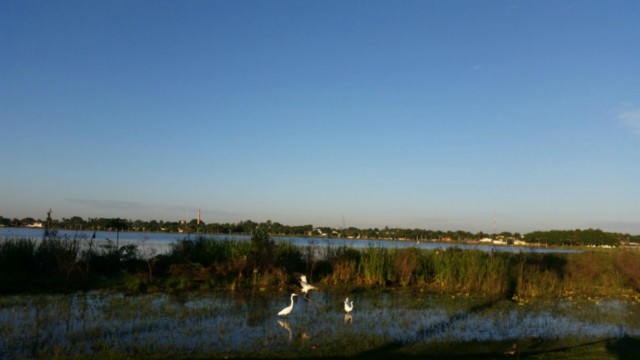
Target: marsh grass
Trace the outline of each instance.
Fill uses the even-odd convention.
[[[449,249],[445,251],[437,251],[429,253],[426,260],[429,271],[423,278],[427,281],[427,285],[433,289],[447,292],[474,293],[485,295],[492,295],[501,294],[507,291],[510,282],[511,254],[477,251],[478,250],[464,251],[457,249]]]
[[[175,243],[167,253],[146,258],[136,245],[115,246],[112,242],[93,244],[90,240],[50,237],[43,240],[25,239],[0,239],[0,293],[70,291],[97,288],[113,288],[126,293],[204,291],[218,288],[271,290],[296,289],[295,274],[304,273],[316,284],[345,287],[389,287],[414,288],[430,292],[510,298],[515,300],[572,297],[599,298],[627,295],[637,299],[640,291],[640,252],[626,249],[606,250],[589,250],[571,254],[491,252],[452,248],[445,250],[396,249],[372,246],[362,249],[313,243],[305,248],[286,242],[275,242],[265,230],[258,230],[250,240],[219,240],[205,237],[187,238]]]
[[[388,280],[390,281],[395,278],[395,273],[393,270],[392,257],[389,250],[386,248],[372,246],[366,249],[362,252],[358,266],[358,273],[363,284],[368,285],[384,285]]]
[[[638,292],[640,292],[640,251],[618,251],[613,254],[613,262],[617,271],[623,274],[624,278],[624,283]]]
[[[588,298],[616,297],[631,291],[637,292],[640,286],[640,253],[626,250],[602,251],[588,251],[572,254],[515,253],[452,249],[444,250],[393,249],[369,247],[354,254],[342,249],[334,252],[331,259],[332,271],[322,281],[328,284],[350,283],[363,286],[381,286],[416,287],[433,292],[524,299],[547,299],[578,296]]]

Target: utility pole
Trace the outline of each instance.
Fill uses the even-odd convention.
[[[52,209],[50,208],[47,213],[47,219],[43,235],[43,241],[50,235],[49,230],[51,226],[52,219],[51,217]]]
[[[495,208],[493,211],[493,236],[494,240],[496,238],[497,230],[496,212]]]
[[[199,234],[200,229],[201,217],[201,213],[200,209],[198,209],[197,218],[196,234]]]

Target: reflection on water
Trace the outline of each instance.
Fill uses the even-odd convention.
[[[314,346],[354,347],[367,345],[354,339],[377,339],[381,342],[426,343],[445,341],[508,341],[527,338],[556,339],[569,337],[584,338],[621,338],[625,336],[640,336],[640,305],[614,300],[597,303],[562,301],[541,305],[519,306],[509,301],[481,302],[405,293],[358,294],[353,296],[359,307],[351,314],[344,314],[342,295],[321,294],[315,302],[296,301],[294,309],[287,319],[278,318],[277,313],[290,294],[262,294],[258,296],[245,296],[229,293],[219,293],[202,296],[173,297],[165,295],[126,296],[118,294],[87,293],[74,295],[12,296],[0,298],[0,358],[6,359],[56,351],[68,354],[89,355],[105,351],[180,354],[216,352],[299,351],[304,343],[307,350]]]
[[[283,320],[277,320],[278,324],[283,328],[288,331],[289,337],[289,341],[293,340],[292,339],[292,332],[290,324]]]

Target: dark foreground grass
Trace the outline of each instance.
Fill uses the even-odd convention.
[[[621,339],[601,339],[585,340],[572,339],[552,340],[527,339],[515,342],[472,342],[435,344],[427,346],[418,344],[406,345],[399,343],[382,344],[364,352],[345,354],[333,349],[323,349],[322,344],[310,344],[303,347],[297,352],[259,352],[247,354],[229,353],[199,354],[182,355],[176,354],[158,354],[106,352],[94,354],[90,356],[68,357],[63,354],[54,352],[40,355],[38,358],[65,360],[96,359],[143,359],[156,360],[171,359],[186,360],[229,359],[299,359],[303,358],[320,359],[504,359],[524,359],[541,360],[545,359],[572,360],[637,360],[640,355],[640,339],[626,337]]]
[[[438,344],[426,347],[417,345],[405,346],[401,344],[388,344],[382,347],[354,356],[353,358],[382,359],[392,358],[405,359],[524,359],[562,359],[566,360],[615,359],[638,359],[640,352],[640,339],[632,338],[624,338],[622,339],[581,340],[568,339],[551,341],[542,341],[538,339],[528,339],[515,342],[482,342]]]

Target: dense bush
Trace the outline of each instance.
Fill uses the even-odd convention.
[[[532,243],[538,243],[557,246],[585,246],[592,245],[601,246],[605,245],[612,246],[617,246],[628,237],[621,234],[605,232],[598,229],[592,229],[582,230],[578,229],[576,230],[564,230],[538,231],[530,233],[525,236],[527,242]]]

